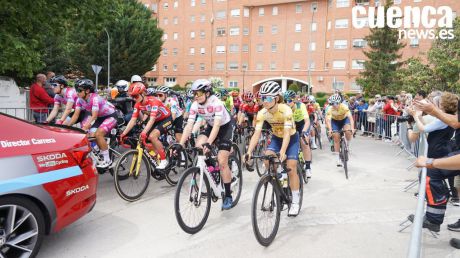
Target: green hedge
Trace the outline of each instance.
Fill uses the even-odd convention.
[[[321,96],[323,97],[318,97],[316,98],[316,102],[319,103],[320,107],[322,108],[326,102],[328,98],[328,96]]]
[[[316,95],[316,98],[321,98],[326,96],[328,94],[324,92],[318,92],[314,95]]]

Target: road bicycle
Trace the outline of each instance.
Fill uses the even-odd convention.
[[[187,233],[194,234],[200,231],[204,226],[210,213],[211,201],[216,202],[220,199],[224,199],[225,193],[224,186],[220,176],[220,171],[216,167],[217,162],[216,157],[217,155],[215,150],[211,150],[211,155],[205,156],[202,149],[194,147],[197,154],[197,161],[196,166],[187,169],[182,175],[177,186],[175,195],[174,208],[177,222],[182,229]],[[228,160],[228,164],[232,173],[231,186],[233,201],[232,208],[237,205],[241,195],[243,180],[241,167],[235,156],[231,154]]]
[[[281,211],[290,208],[292,200],[292,193],[289,184],[289,178],[287,175],[283,176],[279,176],[279,172],[276,171],[276,166],[282,166],[280,173],[287,173],[291,170],[286,167],[286,162],[280,162],[278,156],[270,155],[265,155],[261,156],[253,156],[252,159],[269,160],[269,165],[268,172],[261,177],[257,184],[253,195],[251,211],[251,217],[253,229],[256,238],[259,243],[264,246],[267,246],[271,244],[276,236],[280,222]],[[301,209],[303,198],[302,172],[298,171],[297,172],[299,179],[300,192],[299,209]]]
[[[340,133],[340,143],[339,156],[342,162],[345,173],[346,179],[349,179],[348,168],[349,152],[348,146],[348,142],[345,136],[345,132],[348,131],[354,132],[352,131],[354,130],[342,130],[338,131],[334,131],[334,133]]]

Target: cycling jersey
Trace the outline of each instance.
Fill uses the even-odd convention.
[[[165,107],[162,102],[155,97],[151,96],[146,96],[144,102],[146,103],[142,105],[142,101],[135,104],[133,113],[132,117],[136,119],[139,115],[139,112],[142,112],[146,114],[150,113],[150,118],[156,119],[154,120],[156,121],[160,121],[165,119],[171,116],[171,113],[168,108]]]
[[[182,116],[183,112],[183,111],[180,107],[178,102],[174,98],[168,97],[165,102],[166,107],[170,109],[171,112],[176,118]]]
[[[68,101],[69,102],[73,103],[73,107],[71,108],[75,108],[78,97],[75,89],[73,88],[67,87],[61,90],[63,91],[62,94],[64,96],[61,96],[61,94],[55,94],[54,99],[54,104],[57,105],[67,105]]]
[[[256,130],[262,130],[263,125],[265,120],[272,126],[273,135],[282,138],[284,137],[284,129],[289,129],[290,135],[295,135],[296,131],[295,125],[291,108],[285,104],[278,104],[277,110],[272,114],[265,108],[258,112],[256,120]]]
[[[240,105],[242,102],[240,97],[237,97],[233,99],[233,104],[236,109],[239,109]]]
[[[321,109],[319,103],[315,102],[314,105],[316,111],[321,111]]]
[[[316,110],[315,106],[314,105],[310,103],[310,104],[307,105],[307,110],[309,115],[312,116],[313,116],[313,115]]]
[[[108,116],[114,113],[115,111],[115,107],[109,102],[100,96],[96,93],[91,93],[88,102],[82,98],[78,98],[75,109],[82,109],[89,112],[97,111],[98,113],[98,117],[103,117]]]
[[[350,113],[351,115],[349,108],[344,104],[339,104],[338,108],[336,110],[334,107],[330,107],[327,112],[327,117],[328,119],[337,120],[344,120]]]
[[[259,106],[255,104],[254,103],[251,107],[248,103],[243,103],[240,107],[240,111],[245,113],[249,116],[254,116],[259,110]]]
[[[291,109],[292,109],[293,113],[293,118],[295,122],[305,121],[303,120],[309,118],[308,114],[307,109],[304,103],[298,102],[296,102]]]
[[[221,126],[228,123],[231,119],[229,112],[225,108],[222,102],[215,95],[211,95],[207,100],[205,104],[198,104],[198,102],[194,101],[190,109],[189,115],[188,122],[194,122],[197,115],[202,116],[210,126],[214,126],[214,120],[217,118],[221,118],[220,124]]]
[[[227,96],[227,98],[224,102],[224,104],[228,112],[231,112],[233,107],[233,97],[231,96]]]

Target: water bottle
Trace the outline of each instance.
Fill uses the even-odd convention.
[[[173,141],[172,137],[173,136],[169,135],[168,134],[167,139],[168,144],[171,144]]]
[[[288,180],[287,182],[288,176],[286,172],[282,167],[283,166],[279,165],[277,171],[278,174],[278,178],[283,188],[287,188],[288,184]]]
[[[93,152],[98,153],[99,152],[99,148],[96,142],[94,141],[92,142],[91,143],[91,147],[93,150]]]
[[[236,177],[238,174],[238,167],[236,161],[233,160],[231,164],[231,167],[232,175]]]
[[[208,171],[210,174],[215,183],[218,184],[220,181],[220,173],[218,164],[215,164],[215,162],[209,159],[205,161],[205,162],[207,166]]]

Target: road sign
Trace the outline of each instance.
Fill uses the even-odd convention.
[[[98,85],[98,75],[100,72],[102,68],[102,66],[96,65],[92,65],[92,68],[94,72],[96,75],[96,91],[97,93]]]

